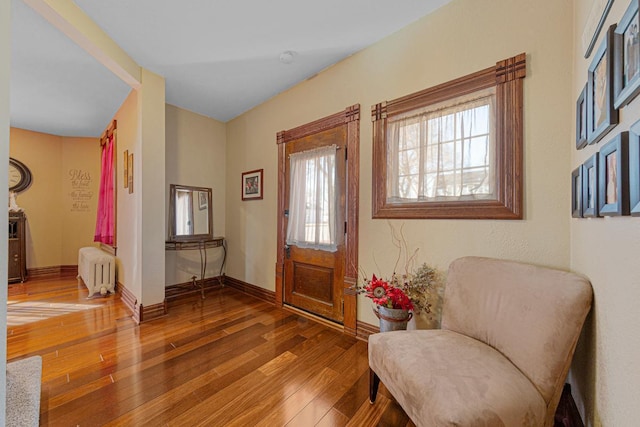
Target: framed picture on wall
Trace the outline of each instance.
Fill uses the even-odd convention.
[[[242,173],[242,200],[252,200],[263,199],[263,169],[259,169]]]
[[[583,205],[582,204],[582,189],[583,179],[582,174],[583,166],[581,165],[572,172],[571,179],[572,179],[571,188],[571,192],[572,208],[571,206],[572,217],[577,218],[581,218]]]
[[[582,43],[585,50],[584,58],[588,58],[591,54],[601,30],[612,6],[614,0],[595,0],[593,3],[584,28],[582,36]]]
[[[599,215],[605,216],[629,215],[628,169],[628,132],[624,131],[619,134],[600,149],[598,162],[599,166],[598,175],[598,189]]]
[[[610,26],[604,39],[595,54],[588,70],[588,79],[586,99],[587,99],[587,122],[588,144],[594,144],[600,140],[612,129],[618,124],[618,110],[614,108],[613,97],[613,77],[614,73],[613,54],[613,37],[616,26],[615,25]]]
[[[631,0],[631,1],[623,17],[617,27],[614,33],[614,55],[615,67],[614,90],[615,96],[614,107],[619,108],[627,104],[637,96],[640,92],[640,23],[639,8],[640,0]]]
[[[585,85],[576,103],[576,149],[580,149],[584,148],[587,144],[587,104],[586,100],[587,86]]]
[[[593,217],[598,217],[598,153],[596,153],[588,159],[583,165],[582,172],[583,177],[582,186],[582,214],[584,218]]]
[[[131,195],[134,191],[134,154],[130,153],[128,157],[128,175],[127,179],[128,183],[128,191]]]
[[[640,216],[640,121],[638,121],[630,127],[629,138],[629,181],[630,203],[630,214],[633,216]]]
[[[208,208],[208,193],[203,191],[199,191],[198,194],[199,194],[199,198],[198,202],[199,210],[204,210]]]
[[[128,188],[128,150],[124,150],[123,169],[123,182],[124,188]]]

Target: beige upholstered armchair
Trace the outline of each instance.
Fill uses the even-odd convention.
[[[374,403],[380,379],[417,426],[552,426],[554,415],[582,326],[592,302],[592,289],[588,280],[576,274],[514,262],[486,258],[466,257],[455,261],[450,265],[445,292],[441,329],[388,332],[371,335],[369,339],[370,399]]]

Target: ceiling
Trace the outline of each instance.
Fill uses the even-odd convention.
[[[398,30],[452,0],[403,0],[400,8],[397,2],[385,0],[326,0],[320,1],[286,0],[74,0],[77,5],[141,66],[166,77],[166,102],[225,122]],[[129,87],[20,0],[12,1],[11,126],[65,136],[99,136],[130,91]],[[293,62],[286,64],[280,61],[280,54],[286,51],[293,52]]]

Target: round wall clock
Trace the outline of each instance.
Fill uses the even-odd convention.
[[[19,193],[27,189],[30,185],[32,180],[32,176],[31,172],[27,166],[21,162],[13,158],[9,158],[9,190],[14,192]]]

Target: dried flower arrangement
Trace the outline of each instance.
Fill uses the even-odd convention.
[[[404,223],[398,231],[390,224],[392,244],[399,249],[393,273],[388,279],[381,279],[372,274],[371,279],[363,273],[362,286],[358,286],[358,292],[371,299],[374,304],[386,307],[406,310],[429,315],[429,320],[438,322],[440,315],[440,304],[444,283],[442,275],[437,269],[425,263],[414,269],[415,260],[419,249],[415,249],[410,253],[403,232]],[[404,261],[403,273],[398,273],[398,267]]]

